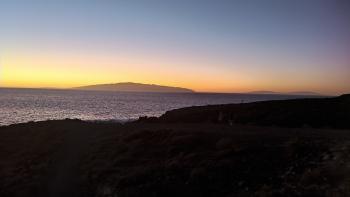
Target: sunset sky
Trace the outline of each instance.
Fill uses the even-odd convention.
[[[258,90],[285,91],[312,91],[328,94],[350,93],[350,3],[346,0],[200,0],[129,0],[121,1],[103,0],[99,1],[59,0],[26,1],[12,0],[1,0],[0,5],[0,87],[51,87],[66,88],[93,84],[126,82],[127,81],[185,87],[204,92],[242,92]]]

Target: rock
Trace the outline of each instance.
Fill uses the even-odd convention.
[[[217,141],[216,146],[217,149],[220,150],[227,149],[232,147],[232,139],[230,138],[221,138],[221,139]]]

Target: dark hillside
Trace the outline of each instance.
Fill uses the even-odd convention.
[[[166,113],[158,119],[154,118],[141,118],[140,121],[169,122],[176,123],[177,122],[197,122],[206,122],[232,124],[245,124],[267,126],[296,127],[313,127],[318,128],[322,127],[335,128],[350,128],[350,94],[332,98],[321,98],[299,99],[290,100],[268,101],[239,104],[217,105],[195,107],[191,107],[173,110]]]

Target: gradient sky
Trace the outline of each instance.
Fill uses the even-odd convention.
[[[126,0],[122,1],[102,0],[88,1],[54,0],[1,0],[0,5],[0,86],[11,87],[58,87],[63,88],[93,84],[123,82],[128,81],[187,87],[198,91],[213,92],[241,92],[259,90],[286,91],[314,91],[327,94],[338,94],[350,92],[350,3],[346,0],[200,0]]]

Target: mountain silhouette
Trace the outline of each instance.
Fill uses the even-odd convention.
[[[320,96],[322,95],[316,92],[306,91],[302,91],[286,92],[281,92],[267,91],[263,90],[261,91],[255,91],[247,92],[247,94],[272,94],[289,95],[297,95],[314,96]]]
[[[73,89],[82,90],[105,91],[113,91],[132,92],[154,92],[175,93],[193,93],[194,91],[190,89],[178,87],[162,86],[163,85],[147,84],[129,82],[122,82],[124,83],[106,84],[102,84],[77,87]]]

